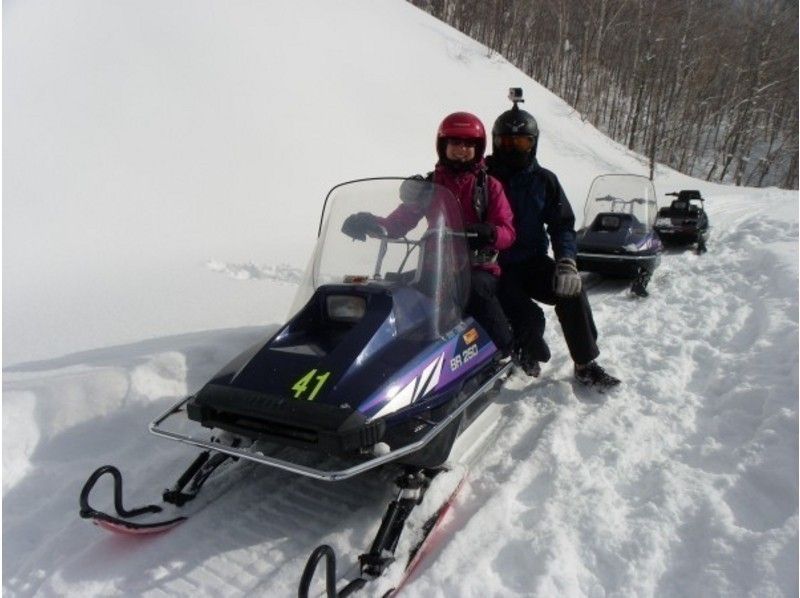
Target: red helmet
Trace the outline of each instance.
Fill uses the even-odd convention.
[[[440,160],[445,159],[445,145],[448,138],[475,140],[477,142],[476,149],[476,161],[483,158],[486,145],[486,135],[484,127],[480,119],[471,113],[463,112],[457,112],[446,116],[439,126],[437,134],[437,150]]]

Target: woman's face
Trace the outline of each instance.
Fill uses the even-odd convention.
[[[446,149],[445,153],[447,158],[452,161],[459,162],[469,162],[475,160],[476,148],[476,141],[467,139],[451,139],[453,138],[447,140]]]

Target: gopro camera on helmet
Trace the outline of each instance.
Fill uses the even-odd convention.
[[[500,158],[517,169],[525,166],[531,162],[535,156],[538,143],[539,133],[538,125],[534,117],[526,111],[521,109],[518,104],[524,101],[522,88],[512,87],[509,91],[508,97],[513,103],[513,107],[500,115],[495,121],[492,130],[493,145],[495,158]],[[527,137],[529,139],[511,139],[511,138]]]

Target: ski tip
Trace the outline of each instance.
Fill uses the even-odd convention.
[[[93,518],[92,522],[99,527],[110,532],[117,534],[133,536],[145,536],[163,533],[172,529],[187,519],[184,517],[180,517],[175,519],[163,522],[151,524],[140,524],[118,520],[110,520]]]

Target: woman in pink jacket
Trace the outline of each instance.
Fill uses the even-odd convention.
[[[436,146],[439,160],[428,178],[448,189],[457,200],[468,237],[472,269],[470,293],[466,311],[481,324],[504,355],[511,353],[513,338],[510,326],[496,295],[500,267],[497,261],[498,252],[511,246],[516,236],[512,221],[512,212],[500,182],[487,174],[483,158],[486,145],[486,133],[483,125],[477,117],[467,112],[457,112],[447,116],[438,127]],[[382,226],[391,237],[400,237],[413,228],[422,216],[419,212],[414,213],[402,206],[384,219],[365,212],[352,215],[345,221],[342,231],[355,238],[359,238],[376,225]]]

